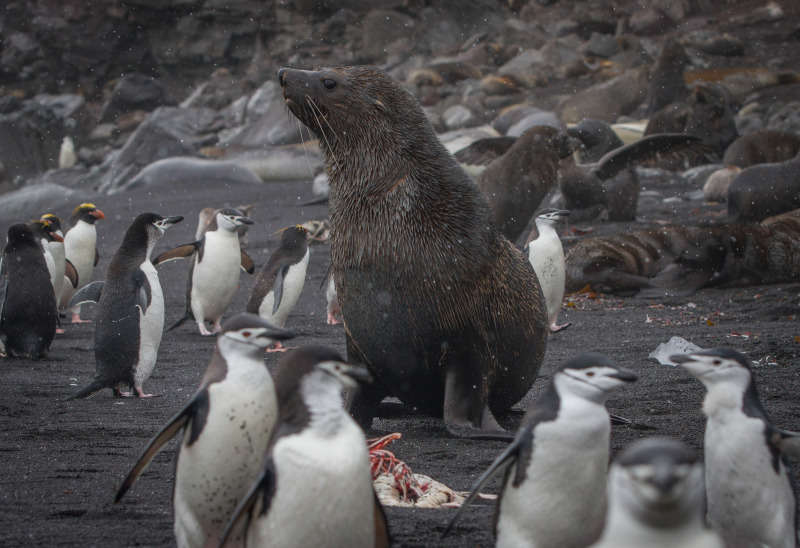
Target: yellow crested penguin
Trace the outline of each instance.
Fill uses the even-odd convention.
[[[613,391],[636,380],[634,372],[619,367],[607,357],[596,353],[584,353],[569,359],[554,372],[550,385],[542,395],[526,412],[514,440],[479,479],[462,506],[462,510],[474,499],[487,482],[499,473],[505,473],[502,491],[498,501],[495,531],[497,547],[562,548],[583,548],[598,539],[603,527],[606,508],[606,484],[610,445],[610,419],[605,403]],[[461,515],[461,509],[448,524],[445,535]]]
[[[60,308],[69,308],[68,304],[75,292],[85,286],[91,281],[93,269],[99,261],[99,254],[96,247],[97,235],[95,224],[97,220],[104,219],[105,215],[92,203],[84,203],[77,207],[72,214],[76,222],[64,237],[65,256],[74,266],[77,273],[78,285],[74,288],[68,284],[64,285],[60,297]],[[83,323],[88,320],[80,319],[80,305],[71,309],[71,323]]]
[[[264,361],[264,350],[274,342],[292,337],[293,333],[272,325],[255,314],[242,313],[225,322],[217,339],[216,347],[197,391],[184,408],[173,417],[150,442],[118,490],[115,501],[119,502],[161,449],[179,432],[184,433],[177,458],[173,496],[175,538],[179,547],[217,546],[224,528],[236,507],[258,475],[278,413],[277,399],[272,379]],[[241,532],[236,532],[232,538],[241,546]]]
[[[284,229],[278,248],[273,252],[259,272],[246,305],[246,312],[258,314],[274,325],[283,327],[289,315],[295,307],[304,286],[309,256],[309,248],[307,242],[307,231],[301,224]],[[278,341],[272,351],[282,351],[286,349]]]
[[[220,544],[224,545],[231,532],[247,517],[246,542],[248,546],[293,547],[310,546],[321,548],[389,546],[387,521],[373,489],[366,441],[362,430],[343,408],[342,390],[371,380],[365,368],[348,364],[335,352],[321,347],[305,347],[287,352],[280,361],[274,378],[279,405],[279,421],[275,428],[267,455],[258,478],[234,513]]]
[[[637,441],[624,451],[612,466],[609,475],[609,506],[602,538],[591,548],[726,548],[720,536],[706,527],[705,520],[706,503],[703,467],[695,451],[678,441],[664,438],[645,438]]]
[[[571,323],[557,325],[558,314],[560,313],[565,287],[565,258],[562,244],[556,229],[557,224],[571,214],[568,210],[562,210],[549,208],[539,211],[535,220],[535,224],[539,234],[537,238],[529,242],[524,251],[534,269],[542,289],[546,301],[549,329],[551,333],[556,333],[570,327]]]
[[[232,208],[224,208],[217,211],[213,219],[199,240],[173,248],[161,254],[153,261],[154,265],[178,258],[192,257],[192,263],[189,271],[186,294],[186,306],[184,316],[167,330],[171,331],[190,319],[196,321],[201,335],[209,336],[220,331],[222,316],[232,301],[238,285],[240,267],[251,275],[255,271],[255,266],[251,258],[241,249],[237,232],[238,226],[254,224],[252,220],[244,216],[239,210]],[[208,331],[205,325],[206,321],[212,321],[212,331]]]
[[[116,396],[151,397],[143,392],[142,385],[149,377],[155,365],[164,325],[164,299],[157,272],[149,258],[157,241],[169,227],[183,219],[179,216],[163,217],[155,213],[143,213],[136,217],[127,230],[120,247],[111,259],[107,268],[106,280],[91,283],[77,292],[70,302],[70,307],[82,302],[98,302],[95,332],[95,347],[96,375],[91,383],[67,399],[86,398],[105,388],[111,388]],[[121,393],[121,386],[132,388],[132,393]]]
[[[701,381],[708,391],[702,406],[707,419],[704,444],[706,489],[708,499],[707,520],[709,525],[721,535],[729,548],[764,546],[772,548],[793,548],[797,546],[797,503],[787,455],[800,456],[800,433],[785,431],[773,425],[759,400],[751,370],[745,357],[731,348],[721,347],[694,353],[669,356],[670,360],[680,365]]]
[[[8,237],[0,262],[0,354],[4,356],[38,359],[46,357],[55,334],[57,319],[56,305],[47,265],[39,243],[31,227],[22,222],[9,226]]]

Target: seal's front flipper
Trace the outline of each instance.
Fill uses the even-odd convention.
[[[452,436],[468,438],[510,441],[514,439],[514,434],[506,431],[497,423],[486,403],[484,395],[484,381],[477,367],[465,363],[450,367],[446,372],[443,417],[446,429]]]

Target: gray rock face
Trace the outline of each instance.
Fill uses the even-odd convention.
[[[4,164],[7,179],[12,180],[18,176],[28,176],[57,166],[59,150],[63,136],[71,133],[69,125],[48,106],[35,100],[24,101],[20,109],[10,113],[0,115],[0,163]]]
[[[169,95],[164,87],[158,80],[140,73],[131,73],[123,76],[114,88],[111,98],[108,103],[104,106],[100,121],[105,122],[112,121],[121,114],[137,110],[151,111],[157,107],[176,104],[175,100]]]

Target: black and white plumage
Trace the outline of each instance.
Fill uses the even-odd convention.
[[[74,266],[71,262],[66,260],[64,236],[60,219],[56,215],[48,213],[42,216],[41,220],[47,222],[51,227],[51,231],[55,238],[47,243],[50,253],[53,258],[56,275],[53,281],[53,286],[57,301],[59,300],[63,290],[64,284],[67,283],[74,289],[77,285],[79,281],[77,272]]]
[[[562,210],[549,208],[540,211],[535,220],[536,227],[539,233],[537,238],[529,242],[524,251],[534,269],[545,297],[550,332],[555,333],[567,328],[572,324],[557,325],[557,319],[561,308],[565,287],[565,257],[562,244],[556,228],[559,222],[567,218],[571,212],[567,210]]]
[[[95,332],[95,347],[96,375],[91,383],[68,399],[88,397],[105,388],[111,388],[116,396],[129,396],[120,387],[130,387],[137,397],[147,397],[142,388],[143,382],[148,379],[155,365],[164,325],[164,299],[157,272],[150,260],[151,253],[157,241],[169,227],[183,219],[179,216],[166,217],[153,213],[143,213],[136,218],[127,230],[122,243],[107,267],[106,280],[94,282],[79,290],[70,301],[69,307],[84,302],[98,302]]]
[[[584,353],[569,359],[556,370],[546,391],[527,411],[514,440],[477,481],[463,507],[470,503],[489,480],[499,473],[506,473],[497,508],[496,533],[497,547],[585,547],[598,538],[602,530],[606,507],[606,484],[610,439],[610,419],[605,403],[613,391],[636,380],[636,374],[619,367],[607,357],[596,353]],[[461,515],[459,511],[448,525],[448,531]]]
[[[774,548],[796,547],[797,543],[797,504],[787,455],[800,456],[800,433],[785,431],[773,425],[760,402],[750,368],[744,356],[730,348],[717,348],[689,354],[674,355],[669,358],[685,368],[705,385],[707,393],[703,403],[703,411],[707,419],[704,444],[706,489],[708,500],[707,521],[712,528],[719,532],[729,547],[768,546]]]
[[[705,523],[705,511],[706,503],[703,467],[696,452],[677,440],[662,438],[648,438],[637,441],[625,450],[611,467],[609,475],[609,508],[602,537],[592,548],[724,548],[725,544],[718,534],[708,529]]]
[[[184,433],[177,459],[173,496],[175,536],[179,547],[216,546],[232,513],[258,475],[277,416],[278,408],[274,385],[263,358],[265,349],[274,342],[292,337],[293,333],[270,324],[257,315],[242,313],[225,322],[217,339],[217,344],[198,390],[183,409],[173,417],[150,442],[122,484],[116,495],[117,502],[124,496],[159,451],[179,432]],[[231,538],[240,543],[239,531]]]
[[[309,257],[309,249],[307,241],[307,231],[301,224],[284,229],[279,246],[270,256],[260,271],[252,288],[246,307],[247,312],[257,314],[277,326],[284,326],[289,315],[295,307],[304,286]],[[281,344],[276,344],[275,350],[282,350]]]
[[[40,246],[30,226],[22,223],[12,224],[8,231],[8,238],[0,262],[0,353],[9,356],[36,359],[46,357],[55,334],[57,321],[56,303],[46,262]]]
[[[373,489],[367,447],[363,432],[344,409],[341,394],[343,388],[354,388],[361,382],[369,382],[370,376],[363,367],[346,364],[337,353],[322,347],[305,347],[286,353],[279,363],[275,378],[280,417],[263,467],[257,480],[234,514],[228,530],[247,518],[246,542],[248,546],[294,547],[389,546],[388,530],[384,514]]]
[[[60,308],[68,308],[71,299],[75,292],[88,285],[92,278],[92,273],[99,260],[99,254],[96,247],[97,235],[95,224],[97,220],[104,219],[105,215],[92,203],[83,203],[73,211],[74,226],[64,236],[65,257],[74,267],[77,273],[78,285],[73,288],[71,284],[64,284],[60,298]],[[71,323],[82,323],[86,320],[80,319],[80,305],[71,308],[72,318]]]
[[[171,260],[192,256],[192,264],[189,271],[186,294],[186,306],[184,316],[168,329],[173,330],[189,319],[196,321],[201,335],[208,336],[219,332],[223,315],[232,301],[238,285],[240,267],[251,275],[254,271],[255,267],[251,258],[241,249],[237,229],[243,225],[250,225],[254,223],[235,208],[224,208],[217,211],[215,216],[199,240],[173,248],[161,254],[152,263],[156,265]],[[206,320],[212,322],[212,331],[208,330],[205,325]]]
[[[39,243],[49,272],[51,283],[55,290],[55,281],[57,274],[55,260],[49,245],[52,242],[63,242],[63,238],[55,234],[51,225],[45,221],[41,220],[35,220],[28,223],[32,229],[35,237]]]

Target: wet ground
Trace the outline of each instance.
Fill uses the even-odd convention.
[[[115,490],[150,438],[193,395],[215,342],[200,335],[192,324],[164,334],[156,368],[144,388],[159,398],[116,400],[108,389],[85,401],[59,402],[93,378],[93,324],[65,325],[66,332],[54,341],[49,358],[38,362],[9,359],[0,362],[0,543],[4,546],[56,545],[65,546],[166,546],[173,545],[171,495],[176,441],[160,454],[121,503],[113,504]],[[569,299],[559,320],[573,322],[573,327],[549,340],[544,365],[532,390],[502,422],[514,430],[524,410],[546,386],[554,367],[577,352],[598,351],[640,374],[640,381],[610,398],[609,410],[636,421],[634,425],[613,427],[611,443],[613,455],[638,438],[655,435],[675,437],[702,450],[704,420],[699,409],[705,389],[683,369],[660,365],[646,357],[657,345],[678,335],[704,348],[725,345],[738,349],[759,365],[754,368],[762,401],[778,426],[800,431],[800,410],[797,404],[800,340],[797,318],[800,283],[747,288],[703,290],[687,298],[652,299],[583,294]],[[259,267],[277,245],[276,230],[302,221],[326,218],[326,206],[296,206],[311,197],[308,182],[227,188],[177,189],[157,194],[141,190],[95,200],[108,218],[98,224],[101,259],[93,277],[103,280],[105,268],[132,217],[144,211],[186,216],[186,220],[168,231],[155,252],[193,240],[198,212],[204,207],[256,203],[248,250]],[[458,490],[467,490],[503,448],[503,443],[448,438],[440,421],[415,415],[395,405],[373,424],[375,430],[402,433],[403,438],[388,447],[415,472],[426,474]],[[439,538],[454,510],[386,509],[395,546],[492,546],[492,503],[470,508],[450,537]],[[325,293],[319,289],[328,261],[328,244],[313,244],[304,294],[286,326],[301,332],[293,345],[325,344],[344,352],[343,327],[325,324]],[[640,203],[640,222],[621,225],[598,224],[581,226],[603,233],[628,227],[647,227],[657,220],[715,220],[722,208],[689,201],[663,202],[669,195],[682,195],[689,189],[670,186],[647,188],[657,193]],[[166,298],[166,321],[169,326],[183,314],[187,261],[174,261],[158,267]],[[243,274],[231,312],[242,310],[254,277]],[[65,217],[77,203],[55,207]],[[20,212],[23,220],[43,212]],[[266,362],[273,369],[277,357],[269,355]],[[92,318],[94,311],[87,305],[85,317]],[[486,490],[497,490],[497,481]]]

